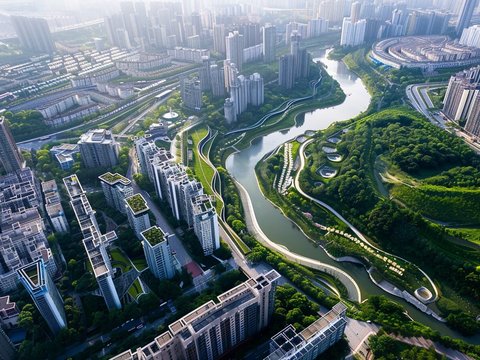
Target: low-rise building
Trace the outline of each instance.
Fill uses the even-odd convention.
[[[59,165],[62,170],[68,170],[72,168],[75,162],[75,157],[79,152],[79,148],[78,144],[60,144],[62,145],[53,146],[50,150],[50,154],[55,157]]]
[[[9,296],[0,297],[0,324],[5,328],[10,328],[15,327],[18,323],[19,314],[20,312],[15,302],[11,302]]]

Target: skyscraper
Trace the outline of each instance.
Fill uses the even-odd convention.
[[[16,32],[22,47],[27,50],[35,52],[54,54],[55,50],[55,46],[46,20],[39,18],[31,18],[20,16],[12,16],[11,19],[13,26]]]
[[[349,18],[344,18],[342,26],[341,40],[340,43],[343,46],[356,46],[361,44],[364,42],[366,26],[366,20],[364,19],[354,22]]]
[[[125,205],[127,209],[127,215],[129,223],[131,227],[139,239],[141,236],[141,232],[147,229],[151,226],[148,212],[149,208],[145,200],[141,194],[136,194],[125,199]]]
[[[270,63],[276,60],[276,27],[270,24],[266,24],[262,29],[263,45],[263,58],[265,63]]]
[[[118,158],[119,146],[110,130],[100,129],[90,130],[81,136],[78,142],[81,157],[85,167],[92,168],[107,167],[109,168],[115,166],[118,162]]]
[[[232,124],[232,123],[236,122],[237,118],[234,104],[233,100],[231,98],[227,98],[225,101],[224,106],[224,115],[226,120],[228,124]]]
[[[200,80],[197,78],[183,78],[181,81],[181,94],[183,105],[188,108],[195,110],[200,110],[202,106],[202,93]]]
[[[244,37],[237,31],[228,33],[230,34],[225,38],[226,44],[226,59],[234,63],[239,71],[242,71],[243,65],[243,51],[245,47],[244,42]]]
[[[224,71],[216,64],[214,64],[210,66],[211,85],[212,91],[213,96],[218,97],[224,97],[225,95],[225,90]]]
[[[39,260],[16,270],[20,280],[36,305],[40,313],[54,334],[58,333],[61,329],[66,327],[67,323],[63,305],[63,301],[59,293],[44,264],[43,260]]]
[[[221,54],[225,54],[226,50],[225,39],[225,28],[224,24],[215,24],[213,30],[214,50],[216,52]]]
[[[157,226],[153,226],[141,233],[142,242],[146,260],[149,268],[153,275],[159,279],[170,279],[175,275],[175,271],[172,254],[169,245],[168,240],[172,235],[164,233],[162,229]]]
[[[16,144],[6,119],[2,116],[0,116],[0,160],[6,172],[9,173],[19,170],[25,167],[25,162]]]
[[[290,53],[279,58],[279,77],[278,82],[279,86],[283,87],[290,90],[293,86],[295,81],[294,62],[294,57]]]
[[[462,33],[464,29],[468,27],[470,24],[473,13],[477,5],[478,1],[479,0],[459,0],[462,1],[462,2],[458,18],[458,20],[456,28],[456,32],[457,36],[461,36]]]
[[[202,246],[204,255],[211,255],[213,251],[219,248],[220,246],[218,219],[215,209],[211,203],[210,198],[206,195],[201,195],[192,199],[193,223],[194,231]]]

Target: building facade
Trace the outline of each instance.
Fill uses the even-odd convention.
[[[193,227],[196,235],[201,244],[205,256],[206,255],[211,255],[214,251],[220,247],[220,243],[218,219],[216,211],[207,195],[201,195],[192,199]]]
[[[109,168],[118,164],[118,160],[119,146],[110,130],[100,129],[95,130],[91,130],[81,136],[78,144],[82,160],[85,166],[89,168],[97,168],[102,167]]]
[[[151,227],[149,215],[149,208],[145,200],[141,194],[136,194],[125,199],[128,220],[131,227],[134,231],[138,238],[141,238],[141,232]]]
[[[4,168],[7,173],[11,173],[17,170],[19,170],[25,167],[25,161],[21,153],[16,144],[6,119],[2,116],[0,116],[0,161]]]
[[[23,267],[17,270],[17,273],[21,282],[31,297],[40,313],[48,325],[51,331],[55,334],[67,326],[67,322],[63,305],[63,301],[59,293],[44,264],[43,260],[39,260]]]
[[[47,21],[45,19],[37,18],[30,18],[22,16],[11,16],[12,23],[21,45],[25,49],[35,52],[53,54],[55,51],[55,45],[51,35]]]
[[[141,233],[142,243],[146,260],[149,268],[155,277],[159,279],[171,279],[175,274],[174,259],[171,252],[168,240],[172,235],[164,233],[162,229],[157,226],[154,226]]]
[[[149,358],[160,360],[191,360],[218,359],[241,343],[263,330],[269,324],[274,308],[275,293],[278,280],[281,276],[273,270],[267,273],[251,279],[218,296],[218,304],[211,300],[169,326],[169,330],[155,338],[152,342],[134,352],[127,351],[112,358],[111,360],[129,360]]]
[[[120,174],[107,172],[99,177],[104,195],[106,199],[107,203],[110,207],[114,208],[124,214],[126,214],[125,199],[133,195],[133,188],[130,180]]]

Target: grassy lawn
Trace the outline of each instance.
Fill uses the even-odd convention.
[[[138,296],[142,294],[143,294],[143,292],[140,284],[139,279],[136,279],[129,289],[128,292],[129,295],[136,301]]]
[[[122,273],[125,273],[129,271],[133,268],[132,264],[130,260],[120,249],[117,248],[112,250],[111,249],[110,253],[112,260],[112,265],[113,267],[117,267],[121,269]]]
[[[140,271],[142,271],[148,267],[148,266],[145,259],[141,258],[137,259],[135,259],[132,261],[135,267]]]
[[[469,241],[478,245],[480,245],[480,229],[476,228],[448,228],[449,232],[455,235],[458,234],[463,238]]]
[[[202,184],[206,193],[210,195],[214,195],[211,185],[212,180],[214,175],[214,169],[201,158],[197,147],[200,141],[207,135],[208,131],[206,126],[202,125],[191,132],[187,135],[192,138],[193,144],[188,147],[193,151],[194,157],[192,163],[188,165],[193,171],[198,179]],[[218,214],[223,206],[223,201],[216,196],[216,208]],[[211,146],[211,140],[205,147],[205,152],[208,152],[208,150]]]

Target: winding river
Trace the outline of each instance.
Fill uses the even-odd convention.
[[[304,119],[288,130],[277,131],[255,139],[249,148],[233,154],[227,159],[226,168],[238,182],[242,184],[250,196],[258,223],[262,230],[270,239],[296,253],[337,267],[347,272],[355,279],[362,291],[362,299],[370,295],[384,295],[398,302],[402,302],[412,318],[427,325],[440,332],[441,334],[463,339],[471,343],[480,344],[480,336],[465,338],[456,332],[402,300],[386,293],[372,283],[363,267],[349,263],[338,263],[329,258],[321,248],[314,246],[298,228],[295,224],[286,220],[280,211],[264,198],[257,184],[254,169],[257,162],[261,160],[263,156],[285,142],[309,130],[321,130],[325,129],[334,122],[347,120],[356,116],[367,109],[371,98],[361,80],[341,62],[326,59],[326,51],[320,50],[312,53],[314,60],[319,60],[326,65],[327,71],[340,85],[347,96],[344,102],[337,106],[317,110],[305,113]]]

